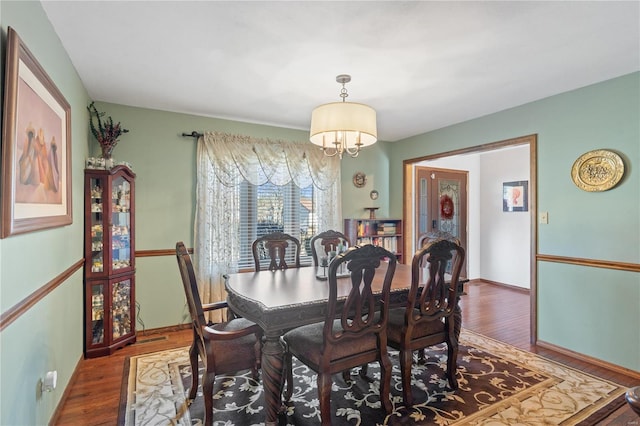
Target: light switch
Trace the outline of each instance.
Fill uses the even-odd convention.
[[[540,212],[539,219],[540,224],[548,224],[548,212]]]

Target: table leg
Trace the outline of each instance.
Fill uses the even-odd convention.
[[[265,422],[267,426],[278,424],[278,416],[281,410],[281,393],[283,378],[283,370],[284,348],[280,341],[280,334],[273,334],[269,333],[265,336],[265,340],[262,351],[262,373],[263,387],[265,395],[265,403],[267,412]]]

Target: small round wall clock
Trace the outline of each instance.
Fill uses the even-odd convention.
[[[581,156],[574,162],[571,173],[572,180],[580,189],[591,192],[601,191],[605,191],[612,188],[619,183],[623,176],[624,172],[624,165],[620,156],[612,151],[606,150],[594,150],[586,153]]]
[[[362,172],[356,172],[353,177],[353,183],[355,187],[360,188],[364,187],[366,183],[366,175]]]

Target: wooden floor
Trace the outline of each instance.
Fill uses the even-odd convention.
[[[115,352],[111,356],[81,361],[72,384],[67,391],[66,401],[52,424],[63,425],[116,425],[117,421],[125,357],[177,347],[189,345],[192,337],[190,330],[178,331],[165,331],[161,334],[139,335],[138,342]],[[510,344],[519,348],[536,353],[567,365],[630,387],[638,385],[637,381],[619,373],[577,360],[551,350],[532,346],[529,337],[529,294],[523,291],[481,282],[473,282],[465,285],[466,294],[461,297],[461,305],[463,316],[463,327],[476,332]],[[640,419],[626,405],[611,415],[602,425],[640,425]],[[500,309],[492,309],[495,305]]]

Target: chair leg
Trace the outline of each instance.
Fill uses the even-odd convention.
[[[285,385],[284,383],[285,389],[283,396],[284,401],[288,402],[292,396],[293,388],[292,360],[292,354],[287,351],[284,357],[284,367],[286,372]]]
[[[188,399],[192,401],[195,399],[197,391],[199,378],[198,351],[195,342],[194,342],[189,351],[191,369],[192,373],[192,379],[191,388],[189,392]]]
[[[331,407],[330,400],[332,383],[332,379],[330,374],[318,374],[317,383],[320,402],[321,420],[323,426],[331,426]]]
[[[393,410],[390,398],[391,394],[391,374],[392,366],[388,355],[385,350],[381,355],[380,362],[381,375],[380,390],[380,396],[381,402],[387,414],[390,414]]]
[[[351,375],[351,369],[346,369],[348,370],[343,370],[342,375],[343,379],[345,383],[349,383],[353,381],[353,379]],[[360,369],[358,375],[363,378],[367,377],[368,369],[368,364],[363,364]]]
[[[215,379],[215,373],[211,371],[206,371],[203,375],[203,396],[205,405],[204,422],[204,426],[213,426],[213,387]]]
[[[252,371],[252,376],[256,382],[259,378],[258,374],[261,367],[261,359],[262,347],[261,336],[255,336],[258,338],[254,347],[255,359],[255,363],[254,367]]]
[[[361,367],[360,371],[359,373],[360,377],[367,377],[368,369],[368,364],[363,364]]]
[[[447,343],[448,349],[447,372],[448,379],[452,390],[458,390],[457,373],[457,365],[458,343],[455,337]]]
[[[418,363],[421,364],[425,364],[426,362],[426,349],[419,349],[418,352]]]
[[[411,407],[413,403],[411,387],[411,372],[413,357],[413,352],[410,350],[401,350],[399,359],[401,371],[401,375],[403,391],[403,398],[405,407]]]

